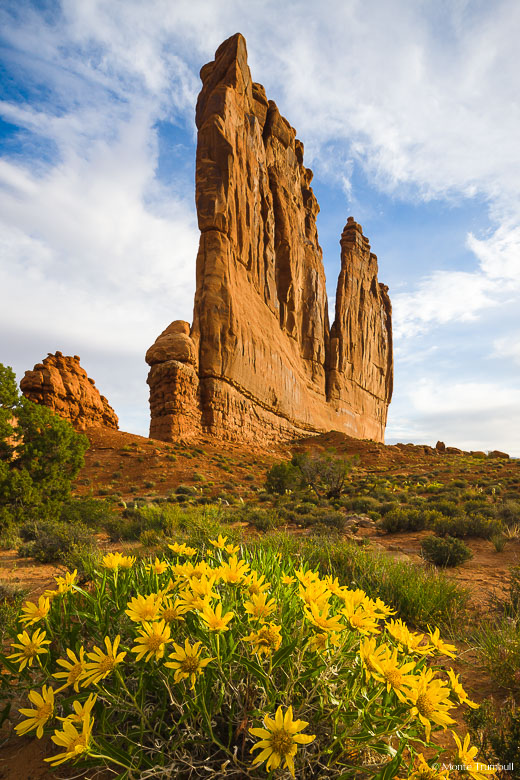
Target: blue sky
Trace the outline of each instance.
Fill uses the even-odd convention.
[[[513,0],[341,0],[277,2],[273,0],[147,0],[4,0],[0,8],[0,289],[0,361],[13,366],[19,378],[48,352],[74,353],[119,414],[122,429],[146,435],[149,421],[144,353],[162,329],[175,318],[191,321],[198,236],[194,206],[195,103],[199,88],[198,71],[224,39],[239,30],[246,37],[253,79],[262,83],[305,144],[305,163],[315,171],[313,185],[321,207],[318,224],[332,306],[339,266],[339,236],[349,214],[361,223],[379,260],[379,280],[389,285],[394,310],[395,390],[387,428],[387,441],[444,442],[469,449],[502,449],[520,457],[520,155],[517,148],[520,135],[520,4]]]

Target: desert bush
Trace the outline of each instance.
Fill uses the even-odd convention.
[[[507,526],[513,526],[520,523],[520,501],[508,500],[502,504],[496,505],[495,508],[496,516]]]
[[[81,523],[92,528],[98,530],[104,527],[107,522],[116,515],[112,501],[108,500],[101,500],[90,497],[73,497],[64,503],[61,509],[59,519],[70,524],[77,523]]]
[[[276,509],[269,509],[248,507],[241,510],[239,517],[242,522],[246,522],[258,530],[265,532],[279,527],[285,523],[286,519]]]
[[[301,486],[302,476],[298,468],[292,462],[281,462],[272,466],[266,474],[265,488],[268,492],[282,495],[289,490],[296,490]]]
[[[28,691],[31,703],[44,702],[31,718],[23,708],[16,733],[54,734],[59,748],[47,760],[53,765],[69,761],[89,769],[106,767],[123,777],[265,777],[278,767],[300,777],[377,777],[411,776],[416,738],[436,752],[435,737],[463,696],[435,659],[447,648],[436,633],[418,634],[390,616],[390,608],[361,591],[327,577],[268,548],[233,550],[223,537],[200,549],[175,542],[167,557],[141,561],[111,553],[92,569],[89,590],[79,587],[72,573],[61,578],[47,600],[23,605],[9,655],[0,657],[1,662],[18,680],[17,688],[8,690],[8,697],[20,701]],[[29,643],[23,637],[22,626],[33,635]],[[424,698],[436,706],[421,707]]]
[[[475,630],[472,638],[483,665],[492,680],[509,691],[520,693],[520,621],[517,615],[513,616],[506,614],[499,616],[495,619],[482,622]]]
[[[477,537],[489,539],[501,532],[501,525],[499,521],[479,515],[460,515],[453,517],[446,517],[440,516],[435,519],[432,528],[435,534],[439,536],[449,536],[458,538],[471,537]]]
[[[372,496],[358,496],[341,503],[346,509],[356,513],[366,513],[375,511],[378,512],[381,505],[381,503]]]
[[[460,539],[447,536],[442,538],[434,535],[425,538],[421,543],[421,551],[424,559],[438,566],[445,566],[450,567],[459,565],[472,557],[471,551],[464,542]]]
[[[430,508],[448,517],[454,517],[461,513],[461,509],[455,501],[441,500],[436,497],[429,497],[428,501]]]
[[[436,510],[418,509],[402,507],[392,509],[383,516],[379,523],[380,527],[389,533],[394,533],[408,531],[417,531],[432,527],[436,521],[443,517]]]
[[[0,363],[0,529],[11,522],[18,522],[29,519],[49,519],[57,516],[63,503],[70,495],[71,484],[83,464],[83,456],[89,442],[84,435],[77,434],[69,423],[53,413],[44,406],[35,404],[18,393],[14,372]]]
[[[93,549],[94,545],[91,528],[79,522],[73,524],[56,520],[42,520],[24,523],[20,528],[20,535],[23,541],[18,550],[18,554],[22,557],[32,557],[41,563],[60,563],[65,565],[74,566],[79,556]]]
[[[483,763],[493,765],[500,765],[504,767],[504,771],[499,771],[497,777],[514,777],[520,764],[520,711],[512,698],[499,708],[493,700],[488,699],[483,701],[478,709],[473,709],[465,714],[465,719],[468,724],[470,733],[476,744],[480,747],[483,758]]]
[[[348,475],[357,462],[358,458],[339,458],[332,453],[310,455],[306,453],[299,453],[292,458],[292,463],[300,472],[304,481],[315,493],[319,497],[325,497],[329,499],[340,497],[345,487]]]

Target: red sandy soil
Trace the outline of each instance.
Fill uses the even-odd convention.
[[[209,494],[217,495],[231,489],[245,500],[252,496],[252,489],[263,485],[266,472],[274,462],[289,458],[295,450],[325,451],[332,448],[340,455],[359,457],[359,470],[368,474],[418,477],[435,472],[435,481],[446,482],[459,477],[470,478],[465,456],[440,454],[420,446],[408,445],[387,446],[369,441],[361,441],[333,432],[286,445],[255,451],[235,443],[222,443],[206,440],[171,445],[131,434],[93,427],[87,432],[91,445],[86,454],[85,465],[76,482],[75,494],[100,496],[117,493],[123,500],[130,501],[137,495],[164,496],[181,484],[195,485],[211,483]],[[479,538],[466,541],[474,554],[471,560],[447,573],[470,591],[470,605],[477,621],[480,614],[494,609],[495,599],[505,596],[509,566],[520,564],[520,541],[509,542],[503,552],[497,553],[491,542]],[[114,777],[113,773],[86,772],[83,776],[66,765],[50,770],[42,759],[56,751],[48,738],[41,740],[13,737],[6,739],[6,726],[0,732],[0,780],[48,780],[58,778],[84,777],[99,780]],[[30,559],[19,558],[14,551],[0,551],[0,581],[16,584],[28,590],[31,601],[54,583],[53,577],[61,571],[58,567],[38,564]],[[476,655],[471,648],[460,646],[461,656],[454,662],[446,660],[459,672],[470,697],[477,701],[493,696],[501,700],[507,692],[497,690],[476,663]],[[399,560],[409,560],[422,564],[419,554],[421,540],[428,532],[385,535],[373,529],[360,529],[359,535],[368,536],[375,547]],[[510,461],[474,463],[470,473],[496,474],[496,478],[520,474],[518,463]],[[451,736],[441,733],[438,737],[439,744],[452,749]],[[466,731],[461,712],[456,712],[459,731]]]

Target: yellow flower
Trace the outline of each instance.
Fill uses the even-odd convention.
[[[449,698],[449,690],[442,681],[433,678],[434,672],[430,669],[424,669],[416,679],[414,688],[410,690],[408,698],[412,705],[411,710],[411,716],[417,716],[425,727],[426,741],[430,740],[432,723],[438,724],[445,729],[455,722],[447,713],[454,705]]]
[[[301,569],[296,570],[295,574],[297,578],[301,583],[304,587],[308,587],[312,583],[319,582],[320,580],[318,573],[310,570],[305,571]]]
[[[459,681],[459,675],[455,674],[454,670],[450,668],[447,673],[450,681],[450,685],[452,690],[457,696],[460,702],[466,704],[472,708],[479,708],[480,705],[470,700],[467,694],[462,685]]]
[[[120,555],[120,558],[119,567],[125,569],[130,569],[134,564],[136,560],[136,556],[128,556]]]
[[[325,577],[325,582],[328,589],[336,596],[341,597],[344,589],[340,584],[337,577],[333,578],[330,574]]]
[[[180,544],[176,542],[173,544],[168,544],[169,549],[171,549],[175,554],[179,555],[183,555],[187,557],[191,557],[196,554],[197,550],[194,548],[188,546],[184,543]]]
[[[333,631],[315,634],[309,641],[309,648],[317,652],[324,652],[328,647],[333,646],[338,647],[341,643],[341,639],[340,635]]]
[[[45,640],[46,632],[36,628],[31,637],[26,630],[16,636],[20,643],[12,643],[11,647],[20,650],[8,656],[9,659],[13,659],[19,663],[19,671],[21,671],[27,666],[32,666],[33,660],[41,654],[49,652],[43,645],[50,645],[50,640]]]
[[[261,656],[263,654],[268,655],[277,650],[280,646],[282,641],[281,633],[281,626],[275,624],[271,622],[260,627],[257,631],[251,632],[248,636],[244,637],[244,641],[251,642],[256,653]]]
[[[294,584],[292,583],[296,582],[296,578],[289,575],[283,575],[281,579],[282,584],[287,585]]]
[[[54,578],[58,586],[58,593],[61,594],[71,591],[73,585],[76,584],[77,574],[77,568],[72,572],[65,572],[64,576],[58,576]]]
[[[62,731],[56,730],[52,739],[58,746],[66,748],[63,752],[51,757],[43,759],[53,766],[57,766],[67,761],[89,753],[91,740],[93,721],[89,714],[82,721],[81,731],[77,729],[72,720],[66,719],[63,723]]]
[[[308,744],[315,739],[315,735],[304,735],[299,733],[309,725],[305,720],[293,720],[292,707],[290,706],[284,716],[281,705],[277,710],[274,720],[267,715],[263,719],[264,728],[249,728],[250,733],[261,740],[251,747],[251,752],[258,749],[262,751],[253,759],[253,766],[263,763],[267,759],[266,768],[268,772],[272,769],[277,769],[283,761],[283,768],[288,768],[292,776],[295,777],[294,766],[294,758],[299,744]]]
[[[189,586],[193,593],[204,599],[218,598],[217,594],[213,592],[213,588],[216,581],[216,574],[209,577],[204,573],[200,578],[195,577],[191,577],[189,581]]]
[[[276,610],[276,602],[272,597],[268,602],[267,599],[266,594],[261,592],[261,593],[252,596],[250,601],[246,601],[244,604],[245,611],[254,619],[264,621],[270,614]]]
[[[130,651],[137,654],[136,659],[138,662],[146,655],[145,661],[149,661],[153,655],[157,661],[164,656],[165,646],[171,641],[170,636],[170,627],[163,619],[154,623],[144,622],[141,629],[139,631],[139,635],[136,639],[136,644]]]
[[[104,567],[111,570],[117,570],[120,568],[131,568],[136,559],[135,556],[124,556],[119,552],[114,553],[109,553],[104,556],[102,560]]]
[[[35,623],[43,619],[47,616],[50,609],[50,602],[49,598],[42,595],[39,597],[38,604],[28,601],[25,602],[22,608],[22,615],[20,618],[20,622],[27,625],[27,626]]]
[[[234,612],[228,612],[222,617],[222,604],[218,603],[214,611],[210,604],[205,605],[200,618],[206,623],[209,630],[214,631],[225,631],[229,630],[228,624],[234,616]]]
[[[127,653],[125,652],[117,653],[121,638],[118,634],[112,643],[109,637],[105,637],[104,641],[106,648],[106,653],[101,649],[95,646],[92,652],[87,653],[87,657],[91,660],[85,664],[85,672],[81,679],[81,686],[85,687],[90,684],[95,684],[99,682],[110,674],[118,663],[122,662]]]
[[[365,674],[367,681],[371,676],[374,677],[378,670],[381,662],[387,659],[391,656],[391,652],[390,647],[386,644],[377,645],[377,641],[375,637],[367,637],[360,645],[360,656],[365,670]]]
[[[189,678],[191,682],[191,689],[195,688],[196,676],[202,674],[203,670],[214,658],[201,658],[201,641],[197,642],[192,646],[187,638],[185,641],[184,648],[176,643],[174,643],[175,652],[169,655],[171,661],[165,663],[165,666],[176,670],[174,676],[174,681],[179,682],[180,680]]]
[[[213,574],[218,577],[218,570],[212,570],[210,566],[203,560],[195,565],[189,561],[188,561],[183,564],[176,564],[171,567],[172,572],[177,575],[178,581],[182,582],[184,580],[191,580],[194,578],[200,579],[203,575],[210,576]]]
[[[164,573],[169,567],[169,563],[166,561],[160,561],[157,556],[154,562],[146,565],[146,570],[152,573],[159,575]]]
[[[410,662],[406,663],[401,666],[398,665],[397,651],[396,647],[392,654],[382,658],[374,664],[376,668],[372,676],[377,680],[386,684],[388,693],[392,688],[401,702],[405,702],[409,694],[409,689],[415,684],[415,677],[409,673],[415,668],[415,662]]]
[[[125,612],[133,622],[149,622],[158,618],[162,597],[158,594],[151,594],[145,597],[140,594],[127,603],[127,608]]]
[[[206,605],[210,604],[211,599],[207,597],[202,597],[193,592],[191,589],[181,590],[179,594],[179,603],[182,605],[186,612],[193,610],[197,610],[202,611]]]
[[[52,676],[57,679],[64,679],[67,681],[57,690],[61,691],[70,685],[73,685],[75,691],[79,693],[79,683],[80,679],[85,673],[84,647],[80,647],[79,657],[69,648],[66,652],[69,660],[61,659],[57,659],[57,664],[63,667],[66,670],[57,672]]]
[[[357,608],[361,606],[366,607],[370,601],[367,595],[362,589],[351,590],[347,588],[343,588],[341,597],[343,600],[347,611],[354,613]]]
[[[458,763],[462,764],[466,772],[475,780],[488,780],[489,776],[494,776],[496,773],[494,769],[488,769],[487,764],[483,764],[473,761],[478,753],[478,749],[476,746],[470,747],[470,735],[466,734],[463,745],[456,733],[452,731],[452,735],[458,747]]]
[[[424,634],[415,633],[411,632],[401,619],[395,620],[392,619],[386,623],[386,629],[391,636],[398,641],[401,648],[406,650],[411,654],[430,655],[433,648],[429,643],[421,644],[426,638]]]
[[[257,571],[251,571],[250,575],[244,582],[244,584],[247,588],[250,596],[258,595],[261,593],[265,593],[270,587],[271,583],[265,581],[265,577],[262,573],[259,577]]]
[[[457,654],[457,648],[453,645],[448,644],[440,639],[440,632],[438,628],[436,628],[433,633],[430,629],[429,632],[430,640],[432,645],[438,652],[451,658],[455,658]]]
[[[379,629],[376,618],[371,613],[366,611],[363,607],[358,607],[355,611],[351,612],[350,608],[342,609],[341,611],[347,618],[352,628],[353,628],[363,634],[375,634],[379,633]]]
[[[87,717],[90,716],[94,705],[97,700],[97,694],[91,693],[83,704],[78,701],[73,701],[73,710],[75,711],[66,717],[58,717],[58,720],[65,721],[70,721],[80,723]]]
[[[209,543],[215,547],[220,549],[224,549],[226,545],[227,537],[228,536],[224,536],[220,533],[218,537],[215,541],[215,539],[208,539]]]
[[[160,605],[158,617],[168,623],[176,621],[184,621],[183,615],[189,610],[178,598],[173,601],[171,597],[163,597]]]
[[[19,737],[36,728],[36,734],[37,738],[43,737],[43,727],[53,715],[54,711],[54,692],[52,687],[43,685],[41,694],[33,690],[29,691],[29,700],[35,705],[35,709],[22,708],[18,711],[28,719],[14,727]]]
[[[247,576],[250,566],[245,560],[238,560],[236,555],[232,555],[227,562],[220,567],[220,577],[225,583],[232,584],[240,584]]]
[[[342,631],[346,628],[340,621],[340,615],[335,615],[328,617],[330,607],[326,603],[321,611],[319,607],[314,601],[309,606],[304,609],[305,614],[308,620],[322,631]]]
[[[323,610],[328,604],[331,594],[326,585],[321,581],[313,581],[306,585],[299,584],[299,595],[303,602],[308,606],[314,604]]]
[[[415,770],[409,775],[408,780],[448,780],[449,776],[448,770],[439,770],[434,767],[430,767],[426,761],[422,753],[421,753],[416,756],[415,766]]]

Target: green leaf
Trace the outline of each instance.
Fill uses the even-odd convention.
[[[282,647],[277,651],[273,654],[272,663],[272,669],[274,669],[280,665],[291,656],[298,643],[298,640],[296,640],[291,643],[285,647]]]

